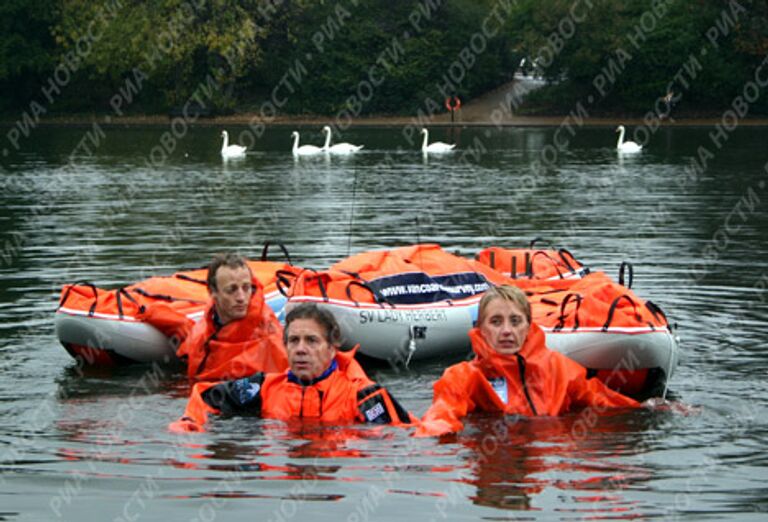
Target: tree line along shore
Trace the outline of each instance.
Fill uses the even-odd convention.
[[[460,124],[545,124],[576,109],[588,123],[609,124],[618,119],[641,122],[649,114],[675,116],[673,124],[702,124],[730,110],[745,122],[763,124],[768,112],[768,4],[755,0],[640,0],[632,3],[603,0],[389,0],[290,1],[270,0],[234,0],[216,3],[203,0],[150,0],[139,4],[122,0],[9,0],[0,7],[0,89],[0,113],[4,122],[26,119],[66,124],[83,122],[97,113],[121,123],[159,123],[178,115],[204,123],[263,121],[273,123],[311,123],[327,119],[352,124],[411,124],[413,119],[439,125],[450,122],[445,100],[473,101],[513,80],[516,74],[542,83],[522,100],[511,99],[503,121],[468,103],[457,114]]]

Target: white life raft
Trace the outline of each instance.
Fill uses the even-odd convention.
[[[302,272],[286,292],[289,296],[287,311],[303,302],[312,302],[332,312],[340,325],[345,349],[359,344],[359,354],[397,365],[428,359],[450,359],[469,354],[471,348],[467,332],[476,324],[479,300],[490,285],[509,284],[525,290],[531,304],[532,318],[545,332],[548,346],[577,361],[614,388],[636,396],[661,393],[678,362],[678,343],[665,316],[657,306],[638,297],[626,286],[615,282],[602,272],[591,273],[571,256],[556,251],[485,249],[473,261],[444,252],[436,245],[417,245],[382,251],[365,252],[345,259],[323,272]]]

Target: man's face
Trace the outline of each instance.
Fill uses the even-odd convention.
[[[302,381],[309,381],[320,376],[330,365],[336,351],[334,346],[330,344],[326,337],[325,329],[313,319],[294,319],[287,327],[286,344],[287,355],[291,371]]]
[[[251,274],[248,268],[244,266],[235,268],[220,266],[215,275],[216,283],[216,289],[211,292],[220,321],[225,324],[233,320],[241,319],[246,316],[253,289],[251,283]]]

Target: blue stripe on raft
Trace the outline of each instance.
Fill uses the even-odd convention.
[[[467,298],[486,291],[490,286],[485,277],[476,272],[468,272],[437,276],[431,276],[422,272],[413,272],[382,277],[369,281],[368,285],[387,301],[392,304],[415,304],[430,303],[447,300]]]

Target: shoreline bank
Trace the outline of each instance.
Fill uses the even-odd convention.
[[[453,123],[446,114],[438,115],[427,121],[411,116],[373,116],[359,117],[351,120],[335,121],[335,117],[309,116],[284,116],[265,120],[252,112],[225,116],[188,118],[187,125],[205,127],[226,125],[245,126],[262,124],[268,126],[309,126],[333,124],[344,128],[365,127],[400,127],[404,126],[457,127],[557,127],[564,125],[583,127],[604,127],[621,125],[630,126],[641,126],[645,124],[642,118],[595,117],[579,119],[574,116],[522,116],[508,115],[502,120],[487,118],[458,119]],[[165,115],[141,115],[117,117],[106,115],[74,115],[42,118],[35,124],[42,126],[91,126],[95,124],[102,126],[168,126],[176,117]],[[724,123],[721,118],[703,118],[684,117],[671,118],[660,123],[660,127],[709,127]],[[768,126],[768,118],[747,118],[739,121],[739,126],[755,127]],[[21,124],[19,120],[2,117],[0,121],[0,127],[10,127]]]

